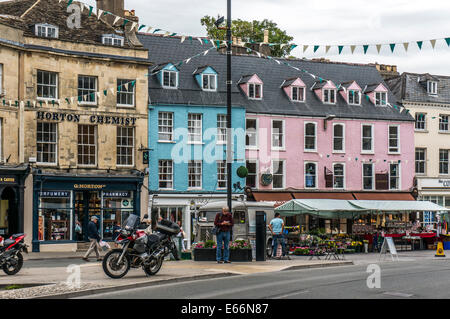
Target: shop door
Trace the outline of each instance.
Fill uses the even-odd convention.
[[[8,237],[19,232],[18,208],[16,199],[16,195],[14,191],[11,187],[7,187],[2,191],[0,199],[0,235],[7,238]]]
[[[75,236],[76,236],[75,240],[80,241],[88,241],[88,235],[87,230],[89,222],[92,216],[98,217],[97,228],[100,229],[101,219],[101,200],[98,192],[91,192],[86,191],[82,192],[75,192]],[[79,230],[77,233],[77,223],[81,228],[81,233]]]

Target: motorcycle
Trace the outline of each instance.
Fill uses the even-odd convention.
[[[172,239],[181,231],[178,225],[167,220],[162,220],[156,227],[156,232],[152,234],[147,234],[145,230],[139,229],[139,217],[135,215],[130,215],[124,223],[125,227],[122,228],[119,235],[115,241],[122,248],[110,250],[103,258],[102,266],[105,274],[114,279],[118,279],[124,277],[131,268],[137,268],[142,267],[145,273],[150,276],[158,273],[162,266],[164,258],[171,253],[177,252],[176,246]]]
[[[24,242],[25,234],[21,233],[12,235],[9,239],[5,239],[0,236],[0,265],[5,273],[8,275],[14,275],[19,272],[23,265],[23,258],[22,251],[28,253],[27,245]]]

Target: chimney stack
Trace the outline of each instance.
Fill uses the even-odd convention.
[[[269,30],[264,30],[264,39],[263,43],[268,44],[269,42]]]
[[[100,9],[104,11],[107,11],[117,16],[123,17],[124,15],[124,0],[96,0],[97,9]]]

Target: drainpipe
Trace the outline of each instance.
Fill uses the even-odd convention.
[[[25,153],[24,136],[24,102],[22,102],[24,97],[24,53],[19,51],[18,60],[18,90],[19,112],[19,141],[18,145],[19,149],[18,148],[19,162],[21,164],[25,162],[25,156],[24,151]]]

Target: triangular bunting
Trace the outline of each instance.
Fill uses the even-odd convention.
[[[328,44],[325,48],[325,51],[327,54],[330,49],[332,47],[329,45]]]
[[[355,50],[356,46],[357,45],[352,45],[350,46],[351,50],[352,55],[353,54]]]
[[[102,14],[104,11],[100,9],[98,9],[98,13],[97,18],[100,19],[100,18],[102,15]]]
[[[342,46],[338,46],[338,50],[339,54],[341,54],[344,47],[345,46],[340,45]]]
[[[422,49],[423,41],[417,41],[417,45],[418,45],[420,51]]]
[[[304,45],[303,48],[303,53],[305,53],[305,52],[308,48],[309,46],[308,45]]]
[[[395,43],[391,43],[393,44],[390,44],[391,52],[394,53],[395,48],[396,44]]]
[[[121,18],[118,16],[117,15],[114,21],[113,24],[114,26]]]
[[[320,46],[316,45],[314,47],[314,53],[318,50]]]
[[[450,38],[445,38],[445,40],[448,46],[450,46]]]
[[[364,54],[366,54],[368,50],[369,46],[370,45],[363,45]]]
[[[379,52],[380,54],[380,52],[382,45],[381,44],[377,44],[376,46],[378,54]]]
[[[435,48],[436,40],[437,39],[432,39],[434,40],[430,40],[430,42],[432,46],[433,50]]]
[[[408,50],[409,46],[409,42],[407,42],[403,43],[403,45],[406,53]]]
[[[181,39],[181,43],[183,43],[184,42],[186,37],[184,36],[182,36]]]

